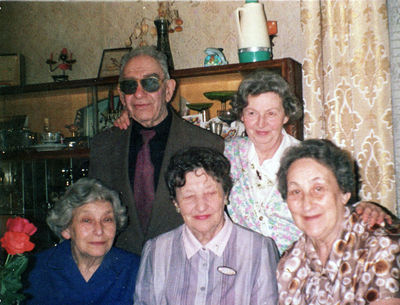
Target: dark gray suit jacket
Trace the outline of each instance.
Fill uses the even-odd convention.
[[[132,188],[130,184],[128,171],[129,153],[129,145],[131,134],[131,126],[126,130],[121,130],[115,127],[106,130],[96,135],[91,144],[89,176],[100,180],[107,186],[119,192],[122,203],[127,207],[128,211],[129,223],[127,227],[117,238],[116,245],[121,248],[135,253],[140,255],[143,246],[146,241],[158,235],[173,229],[183,223],[181,215],[177,213],[169,197],[169,193],[164,178],[164,174],[167,168],[170,157],[179,149],[194,146],[201,146],[212,147],[223,153],[224,147],[224,142],[222,138],[206,130],[196,126],[182,119],[172,110],[173,116],[169,136],[167,142],[156,193],[148,229],[146,234],[143,233],[136,210]]]

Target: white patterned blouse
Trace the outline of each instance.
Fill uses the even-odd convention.
[[[231,173],[234,183],[229,199],[228,211],[229,215],[234,222],[240,225],[274,239],[281,254],[295,241],[297,240],[301,232],[295,225],[289,211],[286,203],[282,198],[277,187],[277,179],[276,174],[280,165],[280,160],[286,148],[297,144],[300,141],[289,135],[283,130],[283,139],[280,146],[272,158],[264,161],[263,164],[259,164],[253,143],[246,137],[236,137],[226,142],[224,154],[231,161]]]

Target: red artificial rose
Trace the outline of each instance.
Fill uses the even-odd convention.
[[[15,218],[9,218],[7,221],[6,228],[7,226],[7,231],[25,233],[31,236],[36,232],[37,228],[25,218],[17,217]]]
[[[15,232],[7,231],[4,235],[0,240],[2,247],[6,250],[8,254],[12,255],[19,254],[30,251],[33,249],[35,245],[29,240],[30,236],[25,233],[21,232]]]

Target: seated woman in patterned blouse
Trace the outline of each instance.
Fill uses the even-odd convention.
[[[230,169],[229,161],[219,152],[206,148],[193,147],[178,153],[171,159],[166,175],[167,187],[178,212],[183,217],[184,224],[147,242],[143,250],[134,299],[135,304],[157,305],[164,304],[184,305],[201,304],[258,305],[276,304],[278,297],[276,281],[276,269],[279,256],[274,240],[233,224],[224,212],[224,208],[232,183],[229,173]]]
[[[290,148],[283,156],[278,174],[279,190],[286,201],[295,223],[303,232],[298,241],[286,251],[279,263],[277,273],[279,294],[279,304],[360,304],[389,305],[400,304],[400,229],[395,227],[389,232],[382,228],[370,230],[357,213],[353,213],[346,205],[354,189],[355,180],[351,161],[346,153],[327,140],[306,140],[298,146]]]

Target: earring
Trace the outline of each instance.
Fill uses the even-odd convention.
[[[181,210],[177,203],[173,204],[175,205],[176,211],[179,215],[181,211]]]
[[[227,206],[228,204],[228,199],[226,198],[224,202],[224,205]]]

